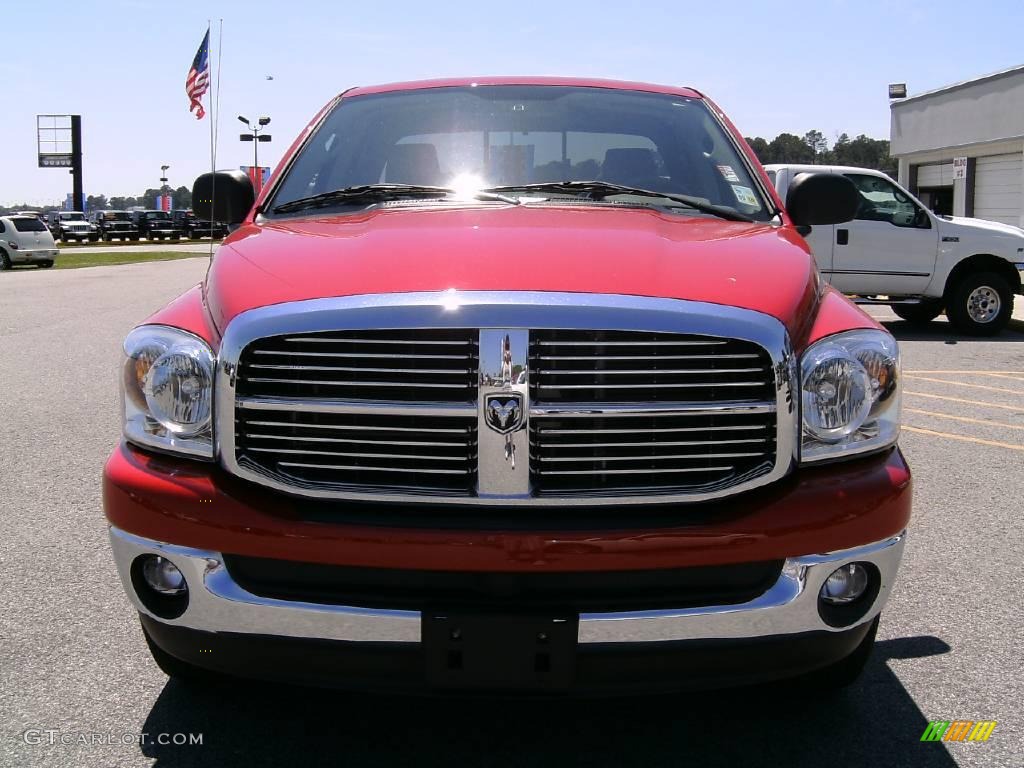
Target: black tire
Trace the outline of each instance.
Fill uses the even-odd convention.
[[[94,243],[99,241],[99,235],[94,235],[96,236],[90,236],[88,237],[88,241]]]
[[[940,300],[929,300],[925,299],[918,304],[893,305],[891,308],[897,316],[906,321],[913,324],[925,324],[930,322],[939,316],[944,309],[943,304]]]
[[[138,235],[134,236],[131,236],[130,238],[131,242],[138,242],[140,238],[139,237]]]
[[[821,691],[833,691],[845,688],[853,684],[860,676],[872,653],[880,620],[880,614],[873,621],[866,636],[851,654],[838,662],[803,676],[797,682],[800,688]]]
[[[0,271],[10,270],[12,267],[12,263],[8,255],[4,249],[0,249]]]
[[[1009,323],[1013,310],[1014,296],[1007,280],[995,272],[979,272],[967,275],[951,288],[947,295],[946,308],[947,315],[956,328],[965,334],[975,336],[994,336],[1001,332]]]
[[[159,647],[151,638],[144,625],[140,625],[149,650],[155,662],[160,669],[171,678],[186,684],[199,685],[213,685],[224,681],[225,677],[216,673],[188,663],[168,653]]]
[[[54,260],[44,260],[46,261],[37,262],[37,268],[51,268],[54,264]]]

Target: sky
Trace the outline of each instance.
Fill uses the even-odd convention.
[[[60,203],[72,186],[67,170],[37,168],[36,114],[82,115],[85,193],[126,197],[159,185],[160,165],[167,165],[170,186],[187,186],[210,165],[210,116],[198,122],[189,111],[183,82],[211,17],[215,75],[221,18],[223,22],[218,131],[218,168],[252,164],[253,143],[240,143],[238,115],[271,117],[272,142],[259,144],[261,165],[274,165],[320,106],[350,86],[436,77],[513,74],[591,76],[693,86],[714,98],[747,137],[821,130],[831,143],[840,132],[889,138],[888,82],[906,82],[912,94],[1024,63],[1022,0],[983,0],[969,4],[939,0],[819,0],[815,2],[635,2],[523,0],[499,4],[457,0],[368,2],[338,0],[151,2],[144,0],[51,0],[43,6],[32,3],[5,4],[0,72],[5,107],[0,125],[0,205]]]

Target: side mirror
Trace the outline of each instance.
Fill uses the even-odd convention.
[[[214,222],[222,222],[232,225],[237,225],[245,219],[255,202],[255,192],[251,181],[246,174],[238,170],[202,174],[196,179],[192,191],[193,210],[198,217]]]
[[[842,175],[823,173],[799,173],[789,185],[786,201],[786,208],[793,222],[799,227],[837,224],[847,222],[854,218],[860,205],[860,194],[852,182]]]

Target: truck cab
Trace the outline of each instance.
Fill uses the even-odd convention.
[[[151,241],[156,240],[179,240],[182,235],[182,229],[172,218],[170,212],[157,210],[136,210],[131,212],[132,220],[139,230],[139,235]]]
[[[76,241],[81,242],[87,241],[96,242],[100,237],[96,226],[87,221],[85,214],[79,211],[50,211],[47,216],[47,225],[55,241],[60,240],[66,242]]]
[[[139,231],[129,211],[103,210],[90,213],[90,220],[98,229],[100,238],[106,242],[115,239],[139,241]]]
[[[880,171],[854,167],[774,164],[765,168],[783,200],[794,180],[802,173],[825,173],[844,176],[854,184],[861,198],[855,219],[843,224],[812,227],[805,235],[823,277],[837,289],[864,302],[890,304],[898,316],[915,323],[928,322],[944,312],[960,331],[974,335],[995,335],[1011,320],[1015,294],[1021,294],[1024,269],[1024,230],[1004,224],[976,219],[936,215],[909,191]]]

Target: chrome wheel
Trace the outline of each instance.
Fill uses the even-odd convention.
[[[999,293],[990,286],[983,285],[977,287],[968,295],[967,308],[971,320],[980,324],[990,323],[999,315],[1002,303]]]

